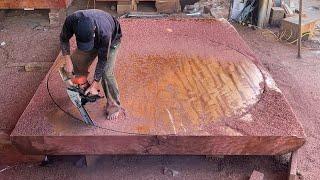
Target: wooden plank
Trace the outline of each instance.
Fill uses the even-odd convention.
[[[46,71],[52,66],[53,62],[20,62],[16,63],[8,63],[6,66],[6,67],[11,68],[15,67],[22,68],[27,72],[36,71]]]
[[[133,7],[131,2],[129,1],[130,2],[125,2],[119,1],[117,4],[117,13],[120,14],[128,13],[128,12],[132,11],[132,7]]]
[[[97,0],[95,1],[106,2],[131,2],[132,0]],[[134,0],[135,2],[139,3],[141,1],[157,1],[155,0]]]
[[[156,5],[155,3],[158,12],[163,13],[177,13],[181,11],[181,7],[180,2],[179,0],[156,0]]]
[[[71,4],[73,0],[1,0],[0,3],[0,9],[23,9],[27,8],[42,9],[62,9],[66,8]]]

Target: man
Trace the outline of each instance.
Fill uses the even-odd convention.
[[[118,86],[113,73],[118,48],[120,44],[120,40],[122,36],[120,24],[114,17],[104,11],[93,9],[87,10],[79,10],[68,16],[65,21],[60,36],[60,40],[62,52],[65,59],[65,71],[70,74],[71,73],[76,76],[88,76],[88,68],[98,55],[98,60],[94,75],[94,81],[89,86],[89,83],[85,93],[91,95],[99,95],[99,82],[101,81],[102,86],[107,99],[106,113],[108,119],[114,119],[118,117],[120,109],[120,103]],[[77,48],[74,53],[70,56],[70,47],[69,40],[74,34],[77,42]]]

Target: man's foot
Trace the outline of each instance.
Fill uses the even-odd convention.
[[[107,120],[113,120],[117,119],[120,113],[119,111],[112,114],[108,115],[107,116]]]
[[[113,120],[117,119],[120,113],[120,109],[122,108],[115,106],[110,106],[106,108],[106,112],[107,110],[106,115],[107,115],[106,119],[109,120]]]

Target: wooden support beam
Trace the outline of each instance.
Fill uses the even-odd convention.
[[[132,0],[131,2],[132,8],[133,11],[137,11],[138,7],[137,6],[137,1],[136,0]]]
[[[120,14],[124,14],[130,12],[132,9],[132,2],[128,1],[129,2],[124,2],[120,1],[118,2],[117,3],[117,13]]]
[[[100,160],[98,159],[100,159],[104,156],[94,155],[85,155],[86,166],[88,167],[93,166]]]
[[[176,13],[181,11],[181,7],[180,2],[179,0],[156,0],[156,3],[155,4],[158,12],[163,13]]]
[[[292,180],[299,180],[299,178],[297,174],[297,169],[299,157],[299,152],[298,150],[293,152],[292,151],[290,162],[290,171],[289,178],[287,179]]]
[[[299,33],[298,37],[299,35],[298,40],[298,58],[301,58],[301,47],[302,31],[302,0],[300,0],[299,3]]]

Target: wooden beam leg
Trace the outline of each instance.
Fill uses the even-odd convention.
[[[132,0],[131,5],[132,3],[132,9],[133,11],[137,11],[137,1],[136,0]]]
[[[129,12],[132,11],[132,2],[119,2],[121,1],[117,2],[117,13],[120,14],[124,14]]]
[[[290,173],[288,179],[291,180],[299,180],[299,176],[297,174],[297,170],[298,158],[299,156],[298,151],[294,151],[293,153],[292,151],[290,162]]]
[[[82,168],[87,167],[86,158],[86,156],[84,155],[80,155],[76,158],[78,159],[74,162],[74,166],[76,166],[78,168]]]
[[[300,0],[299,3],[299,29],[298,44],[298,56],[296,57],[301,58],[301,47],[302,31],[302,0]]]
[[[86,155],[85,157],[86,161],[86,165],[87,167],[94,166],[102,156],[94,155]]]

